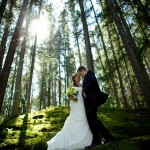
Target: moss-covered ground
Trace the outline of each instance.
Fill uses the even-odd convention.
[[[0,129],[0,149],[3,150],[47,150],[47,142],[59,131],[60,131],[66,119],[69,114],[69,107],[63,106],[58,107],[50,107],[46,109],[39,111],[18,116],[17,118],[3,120],[1,116]],[[113,134],[116,139],[116,141],[93,148],[93,150],[145,150],[148,145],[149,148],[150,138],[150,113],[146,110],[127,111],[123,110],[113,109],[100,108],[98,112],[98,116],[99,118],[110,132]]]

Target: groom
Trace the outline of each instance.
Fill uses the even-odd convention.
[[[80,66],[77,70],[78,73],[84,78],[82,88],[83,86],[83,94],[85,107],[88,123],[90,128],[93,135],[93,140],[90,146],[85,147],[87,148],[90,148],[95,146],[98,145],[102,144],[100,134],[105,138],[105,142],[113,141],[114,139],[112,135],[109,132],[104,126],[100,120],[99,121],[97,115],[98,105],[95,103],[99,100],[101,100],[100,92],[101,92],[96,78],[94,72],[90,70],[87,71],[85,67],[84,66]]]

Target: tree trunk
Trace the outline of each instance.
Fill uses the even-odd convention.
[[[8,0],[2,0],[0,8],[0,25],[5,11]]]
[[[17,22],[15,30],[13,35],[12,38],[8,51],[4,65],[2,72],[0,76],[0,112],[1,114],[1,110],[3,102],[5,92],[8,80],[9,75],[11,70],[11,67],[13,60],[15,52],[19,39],[21,29],[23,21],[23,19],[27,9],[27,7],[29,0],[24,0],[24,1],[20,14],[19,18]]]
[[[144,29],[144,28],[141,23],[141,20],[139,20],[138,15],[135,11],[135,7],[131,1],[131,7],[133,11],[138,24],[140,28],[142,33],[143,33],[143,36],[146,41],[149,41],[148,37]]]
[[[145,58],[145,63],[147,67],[149,73],[150,71],[150,64],[147,62],[150,62],[146,59],[148,58]]]
[[[31,92],[32,82],[33,74],[35,59],[36,50],[37,40],[37,35],[36,33],[35,38],[33,50],[31,63],[30,74],[29,80],[28,91],[27,105],[27,109],[26,112],[30,112],[30,108],[31,110],[30,106],[31,102],[30,104]]]
[[[12,9],[14,5],[14,0],[11,0],[11,2],[9,10],[8,17],[7,16],[5,27],[4,32],[1,43],[0,50],[0,75],[2,71],[2,67],[4,56],[6,45],[7,39],[10,31],[10,27],[12,20],[13,15],[12,10]]]
[[[56,100],[56,79],[54,73],[53,74],[53,99],[52,97],[53,106],[56,106],[57,105]]]
[[[27,104],[28,92],[28,84],[29,86],[28,77],[25,82],[24,88],[25,90],[25,95],[24,93],[25,100],[24,111],[23,111],[25,115],[26,111]]]
[[[105,54],[106,59],[106,63],[108,67],[108,70],[111,71],[111,68],[110,63],[111,65],[108,55],[108,51],[107,53],[106,47],[103,36],[101,30],[101,29],[98,22],[96,14],[92,1],[91,2],[92,8],[94,13],[97,25],[100,37],[101,37],[102,46]],[[111,81],[114,92],[116,98],[116,102],[119,107],[119,99],[118,95],[117,88],[116,84],[114,80],[114,76],[112,73],[110,76],[110,81]]]
[[[77,47],[78,49],[79,58],[80,66],[82,65],[82,62],[80,49],[78,36],[76,36]]]
[[[118,76],[121,90],[122,96],[124,103],[125,109],[129,109],[129,107],[125,93],[122,79],[120,70],[118,64],[116,55],[114,51],[114,47],[112,41],[111,34],[110,36],[110,31],[107,23],[106,26],[107,30],[110,43],[111,48],[113,55],[114,60],[116,69]],[[102,2],[101,1],[102,10],[103,8]],[[119,104],[118,101],[117,103]]]
[[[127,75],[128,80],[130,85],[131,91],[131,97],[133,102],[133,106],[135,104],[134,101],[135,96],[134,95],[136,92],[137,95],[136,91],[134,91],[132,84],[131,75],[130,76],[131,72],[132,71],[129,71],[126,58],[127,57],[123,51],[120,51],[120,56],[119,57],[123,56],[124,63],[125,69],[125,71]],[[114,28],[117,39],[118,49],[121,50],[122,48],[120,38],[116,29],[117,28]]]
[[[142,13],[141,18],[146,24],[147,22],[148,27],[150,24],[150,18],[148,6],[147,8],[142,4],[141,0],[136,0],[135,3],[135,5],[139,6],[137,8],[139,13],[140,11]],[[145,20],[145,18],[146,18],[146,19]]]
[[[24,56],[26,48],[26,36],[25,36],[23,41],[22,44],[20,55],[20,59],[19,64],[17,71],[16,83],[15,88],[14,98],[12,112],[11,117],[14,117],[19,115],[19,107],[21,96],[21,84],[22,74],[23,68]],[[28,14],[28,18],[26,22],[26,35],[28,35],[28,31],[30,20],[32,7],[33,3],[30,3]],[[32,0],[31,2],[33,2]]]
[[[55,76],[54,78],[54,101],[53,99],[54,103],[54,106],[57,106],[56,95],[57,82],[57,80]]]
[[[130,61],[134,72],[139,85],[139,87],[141,91],[143,97],[147,104],[148,109],[150,109],[150,81],[144,66],[142,62],[139,62],[137,58],[135,53],[136,49],[134,49],[132,41],[125,30],[124,25],[123,25],[121,20],[114,5],[114,4],[113,0],[107,0],[111,11],[115,21],[117,27],[119,32],[124,45],[125,49]]]
[[[115,6],[118,12],[118,14],[121,20],[122,24],[123,28],[124,26],[124,31],[125,31],[128,37],[128,41],[130,41],[130,46],[131,44],[132,49],[134,49],[135,56],[138,57],[136,58],[140,60],[138,61],[142,61],[142,56],[143,52],[145,49],[142,50],[138,50],[136,46],[136,44],[133,37],[132,36],[132,35],[129,28],[123,15],[123,13],[120,8],[117,2],[115,1],[114,0],[114,5],[115,3],[114,8]]]
[[[35,60],[36,51],[37,41],[37,34],[36,32],[35,37],[33,49],[32,58],[31,63],[30,74],[28,88],[28,94],[27,103],[27,107],[26,111],[27,113],[31,111],[31,105],[30,107],[31,103],[31,91],[32,83],[33,75]],[[38,19],[40,16],[42,4],[40,2],[39,8]]]
[[[115,53],[114,48],[112,41],[111,34],[110,36],[110,31],[108,25],[106,25],[108,33],[108,35],[109,39],[112,52],[115,64],[115,67],[117,72],[120,85],[122,96],[124,104],[125,109],[128,110],[129,110],[129,107],[126,96],[123,83],[121,73],[118,65],[117,58]]]
[[[17,55],[15,59],[15,63],[16,65],[15,66],[13,75],[11,85],[10,95],[9,100],[10,100],[8,108],[9,112],[9,114],[7,115],[11,116],[12,104],[13,99],[14,95],[13,97],[14,93],[14,89],[16,76],[17,68],[18,56],[18,52]]]
[[[79,34],[80,36],[79,29],[79,22],[78,15],[75,9],[75,5],[74,1],[70,1],[70,3],[69,8],[71,9],[69,9],[71,14],[73,27],[73,31],[74,37],[77,45],[78,51],[79,59],[80,67],[82,65],[81,52],[80,53],[79,39]]]
[[[59,95],[59,105],[61,105],[61,79],[59,79],[58,82]]]
[[[79,0],[79,4],[81,13],[81,18],[84,32],[85,44],[86,50],[87,64],[87,69],[93,70],[94,72],[93,57],[91,50],[90,39],[89,35],[87,22],[86,17],[86,15],[84,9],[83,0]]]
[[[51,79],[50,76],[48,77],[48,107],[51,106],[51,97],[53,97],[51,96],[51,89],[52,89],[52,86],[51,86]],[[50,65],[49,65],[49,73],[50,73]],[[49,75],[50,75],[50,74]]]
[[[106,47],[103,36],[101,30],[101,29],[98,23],[98,19],[96,22],[97,22],[99,34],[101,38],[102,45],[105,53],[106,61],[108,68],[109,71],[111,71],[111,68],[110,63],[111,65],[107,52]],[[120,102],[118,93],[116,84],[114,80],[114,72],[111,76],[110,74],[110,81],[112,85],[114,93],[114,95],[116,99],[116,103],[118,108],[122,107],[120,106]],[[101,1],[100,3],[101,3],[102,10],[103,9],[103,5]],[[96,13],[95,14],[96,16]]]
[[[42,84],[43,98],[42,96],[43,100],[43,109],[47,108],[46,107],[46,71],[47,73],[46,69],[46,65],[44,61],[43,66],[43,71]]]
[[[59,67],[58,65],[59,69],[59,74],[58,85],[59,97],[59,105],[61,105],[61,76],[60,63],[60,58],[59,60]]]
[[[100,56],[100,51],[101,49],[97,45],[95,41],[95,40],[93,35],[93,42],[95,46],[95,49],[96,49],[100,63],[101,66],[100,69],[102,69],[103,73],[104,76],[106,76],[107,73],[106,73],[106,69],[103,63],[102,60],[101,56]],[[109,87],[106,88],[106,91],[110,93],[111,91],[112,86],[109,85],[110,81],[108,80],[105,81],[106,85],[109,85]],[[120,102],[119,102],[119,97],[116,98],[118,101],[115,102],[117,103],[117,107],[120,108]],[[118,96],[118,94],[117,95],[115,95],[115,93],[114,94],[115,96]],[[113,91],[113,92],[115,92]]]
[[[42,78],[43,74],[42,72],[40,85],[40,90],[39,94],[40,102],[39,110],[43,109],[42,108],[43,96],[43,90],[42,83],[43,85]]]
[[[64,93],[66,93],[67,89],[66,79],[66,75],[64,78],[65,86]],[[68,101],[66,95],[65,96],[65,105],[69,104],[68,103]]]
[[[54,73],[52,71],[52,92],[51,90],[52,96],[52,104],[54,107]]]

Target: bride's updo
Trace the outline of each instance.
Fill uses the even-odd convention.
[[[76,73],[72,75],[72,79],[73,85],[74,86],[78,87],[77,82],[76,84],[75,78],[77,74],[78,73]]]

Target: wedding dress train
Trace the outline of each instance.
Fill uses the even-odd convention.
[[[78,97],[77,95],[78,101],[76,102],[70,101],[70,114],[67,118],[62,129],[49,141],[47,142],[48,146],[47,150],[79,150],[83,149],[87,146],[89,146],[92,142],[93,135],[92,134],[89,127],[86,116],[84,105],[84,101],[82,95],[82,87],[74,87],[79,91],[78,93]]]

